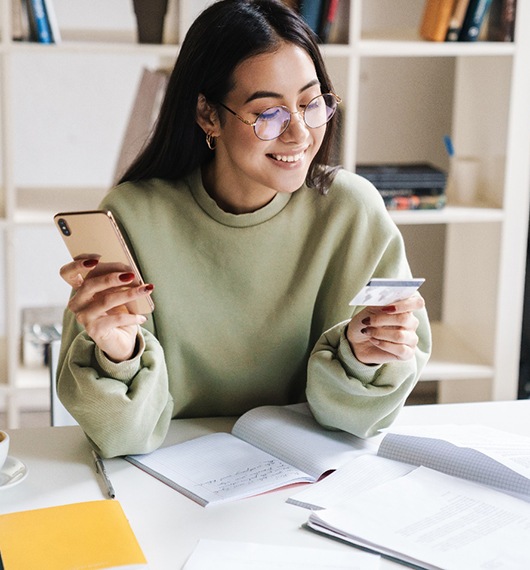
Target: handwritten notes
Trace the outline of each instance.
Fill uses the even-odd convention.
[[[296,482],[311,481],[311,477],[294,467],[229,434],[223,433],[216,433],[179,444],[176,451],[174,446],[159,450],[155,453],[143,456],[138,466],[162,480],[169,485],[203,505],[246,497]],[[128,458],[134,463],[137,456]]]
[[[238,499],[262,493],[294,483],[317,481],[325,472],[336,469],[351,459],[365,452],[372,447],[369,443],[345,432],[325,429],[317,423],[306,404],[287,406],[262,406],[245,413],[235,424],[231,434],[221,433],[204,436],[143,455],[126,456],[127,460],[204,506],[212,503]]]

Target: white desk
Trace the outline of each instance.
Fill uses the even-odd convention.
[[[315,534],[300,527],[308,519],[309,511],[285,503],[286,498],[293,494],[293,489],[286,489],[228,504],[203,508],[122,459],[105,460],[109,475],[121,504],[148,560],[151,570],[180,569],[193,549],[198,539],[204,538],[337,549],[351,549],[352,547]],[[11,454],[23,460],[29,468],[29,474],[25,481],[14,487],[0,491],[0,513],[85,501],[103,499],[105,493],[99,478],[95,473],[89,445],[79,427],[53,427],[11,430]],[[477,423],[530,436],[530,400],[521,401],[467,404],[413,406],[404,408],[396,424],[428,424],[447,423],[468,424]],[[232,421],[227,419],[174,420],[166,443],[173,443],[215,431],[229,431]],[[382,568],[403,568],[397,564],[384,560]]]

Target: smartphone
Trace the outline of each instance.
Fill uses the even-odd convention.
[[[137,285],[145,284],[117,224],[111,212],[102,210],[91,210],[89,211],[63,212],[54,215],[54,221],[72,258],[75,259],[99,255],[99,265],[92,271],[96,272],[118,271],[134,273],[136,277],[132,284]],[[138,299],[127,304],[129,311],[136,314],[144,314],[151,313],[154,309],[154,304],[149,295]]]
[[[424,278],[401,279],[383,278],[374,278],[369,281],[350,302],[349,305],[384,306],[391,304],[397,301],[405,299],[411,296],[425,282]]]

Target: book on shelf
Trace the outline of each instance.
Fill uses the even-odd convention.
[[[388,210],[437,209],[442,209],[446,203],[446,190],[447,176],[445,172],[429,163],[423,162],[416,163],[397,163],[359,164],[356,168],[356,173],[368,179],[379,191]]]
[[[320,28],[322,16],[324,0],[299,0],[298,11],[314,33],[318,35]]]
[[[487,18],[491,2],[491,0],[470,0],[469,3],[459,36],[459,41],[476,41],[479,37],[481,33],[482,27]]]
[[[510,570],[530,567],[530,552],[526,547],[530,525],[530,438],[482,426],[449,425],[445,426],[417,426],[384,435],[377,455],[363,455],[341,467],[322,481],[291,496],[287,502],[313,510],[308,520],[309,528],[330,536],[423,568],[447,569],[494,568]]]
[[[379,188],[387,188],[391,189],[405,185],[409,185],[417,187],[424,187],[428,185],[434,187],[444,187],[446,183],[447,175],[445,171],[427,162],[411,162],[409,163],[361,163],[356,165],[356,173],[366,178]]]
[[[422,18],[420,24],[420,36],[424,39],[431,41],[445,41],[447,34],[451,18],[456,4],[456,0],[426,0],[423,11]]]
[[[170,70],[162,68],[152,70],[144,67],[141,76],[124,135],[114,173],[113,181],[115,185],[142,149],[149,138],[153,127],[156,121],[167,86]]]
[[[348,44],[349,40],[349,30],[350,8],[350,2],[343,0],[339,0],[336,10],[334,21],[328,33],[328,36],[326,42],[332,44]]]
[[[345,0],[283,0],[283,3],[299,13],[316,35],[321,43],[330,43],[339,44],[348,42],[349,1]]]
[[[383,197],[384,202],[387,209],[392,211],[401,210],[437,210],[441,209],[446,205],[447,199],[445,193],[443,191],[438,194],[430,195],[420,195],[416,193],[412,193],[409,195],[402,195]]]
[[[45,0],[26,0],[26,4],[27,8],[29,25],[29,40],[32,41],[47,44],[53,43],[52,31],[46,10]]]
[[[513,42],[514,40],[516,9],[516,0],[492,0],[490,7],[489,16],[487,26],[486,39],[489,41]]]
[[[470,0],[456,0],[456,3],[453,9],[453,12],[450,19],[446,36],[446,41],[458,41],[459,37]]]
[[[318,33],[319,38],[322,43],[328,43],[330,40],[333,28],[337,22],[338,11],[340,0],[325,0],[322,10]]]
[[[18,568],[26,570],[41,570],[46,567],[56,570],[70,570],[76,568],[104,569],[115,568],[147,568],[147,562],[121,505],[117,500],[98,500],[9,513],[0,515],[0,544],[1,560],[6,570]]]
[[[11,0],[12,30],[12,39],[15,41],[25,41],[29,40],[29,25],[28,14],[26,4],[26,0]]]
[[[57,44],[61,42],[61,36],[57,18],[54,5],[54,0],[44,0],[44,5],[48,22],[50,29],[52,38],[52,42]]]
[[[239,418],[230,433],[214,433],[160,449],[149,454],[125,456],[128,461],[203,506],[241,499],[273,490],[296,483],[313,483],[328,472],[336,469],[354,457],[374,448],[374,444],[369,440],[363,440],[345,432],[324,429],[315,421],[306,403],[289,406],[264,406],[253,409]]]

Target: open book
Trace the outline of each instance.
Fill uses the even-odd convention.
[[[489,568],[512,570],[530,568],[530,550],[526,547],[530,525],[530,438],[479,426],[423,426],[413,428],[407,433],[389,433],[383,438],[378,454],[359,457],[340,468],[324,480],[290,498],[289,502],[314,509],[308,520],[308,528],[400,560],[426,568],[460,569],[465,570]]]
[[[247,497],[295,483],[317,481],[322,475],[343,465],[356,456],[376,449],[376,444],[343,432],[324,429],[316,422],[305,403],[291,406],[265,406],[254,409],[241,416],[234,426],[231,434],[223,433],[211,434],[157,450],[149,454],[126,456],[127,460],[197,502],[203,506]]]

